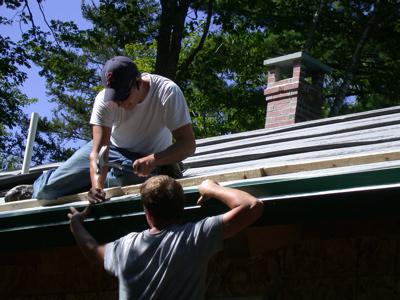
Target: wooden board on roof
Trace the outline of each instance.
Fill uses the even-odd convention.
[[[332,168],[344,166],[350,166],[375,163],[377,162],[394,161],[400,166],[400,151],[389,153],[376,153],[373,155],[362,156],[362,155],[343,157],[339,159],[315,160],[304,163],[295,162],[291,164],[286,164],[267,167],[262,167],[238,171],[228,172],[224,172],[202,176],[198,176],[180,179],[179,182],[185,187],[199,185],[204,179],[212,179],[221,182],[248,179],[281,174],[295,173],[308,170],[318,170],[326,168]],[[52,205],[57,205],[79,201],[86,201],[87,192],[67,196],[52,200],[42,200],[32,199],[0,204],[0,211],[6,211]],[[109,188],[105,190],[107,198],[131,194],[139,194],[140,184],[130,186]]]

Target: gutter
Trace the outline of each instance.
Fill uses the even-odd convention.
[[[347,218],[373,216],[400,215],[400,166],[383,169],[322,176],[317,174],[308,177],[296,178],[277,178],[273,179],[266,177],[228,182],[223,185],[240,189],[251,193],[266,203],[267,207],[263,216],[258,222],[259,225],[272,225],[311,222],[328,218]],[[87,204],[81,201],[72,203],[50,207],[41,207],[0,213],[0,239],[8,242],[0,244],[0,250],[11,249],[19,249],[29,247],[45,247],[75,243],[69,231],[69,222],[67,216],[70,205],[82,210]],[[143,230],[147,227],[139,195],[131,195],[111,200],[94,206],[92,212],[92,216],[85,221],[88,230],[101,242],[105,242],[119,237],[129,232]],[[183,189],[187,200],[185,207],[184,221],[196,221],[204,217],[221,213],[227,210],[223,205],[216,201],[208,201],[204,207],[197,206],[196,202],[199,196],[196,187],[188,187]]]

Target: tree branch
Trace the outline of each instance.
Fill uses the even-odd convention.
[[[348,90],[358,69],[362,51],[364,47],[367,42],[369,37],[372,30],[376,26],[378,12],[380,1],[378,0],[373,6],[373,10],[364,30],[354,50],[351,61],[350,65],[347,70],[342,83],[339,87],[335,96],[332,107],[330,111],[329,116],[336,116],[339,112],[345,98]]]
[[[198,52],[203,48],[204,44],[209,32],[209,30],[211,23],[213,11],[213,0],[209,0],[208,5],[207,13],[207,17],[202,36],[198,45],[190,54],[187,58],[181,65],[179,68],[179,73],[177,77],[180,78],[182,74],[184,74],[187,70],[189,66],[193,61]]]
[[[41,0],[37,0],[38,5],[43,18],[45,23],[48,27],[53,36],[58,47],[61,48],[61,47],[56,36],[56,35],[51,27],[48,22],[43,10],[43,8],[41,4]]]
[[[304,47],[304,51],[309,53],[313,45],[314,40],[315,32],[317,29],[317,25],[319,21],[322,11],[325,5],[325,0],[320,0],[319,6],[317,10],[315,12],[313,18],[312,25],[309,32],[306,43],[305,43]]]
[[[34,22],[33,15],[30,8],[28,1],[29,0],[24,0],[25,5],[24,6],[22,10],[22,11],[26,8],[27,8],[29,15],[29,16],[32,26],[33,31],[36,32],[36,27]]]

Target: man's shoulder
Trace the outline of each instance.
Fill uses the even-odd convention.
[[[216,216],[212,216],[204,218],[194,223],[185,223],[195,231],[197,232],[201,231],[203,232],[207,232],[211,230],[213,230],[213,228],[222,227],[222,215],[218,215]]]
[[[204,253],[200,255],[209,253],[213,253],[218,250],[222,248],[223,236],[222,215],[218,215],[202,219],[194,223],[186,223],[184,233],[182,236],[185,244],[192,249],[200,249],[200,252],[197,251],[197,253]]]
[[[150,83],[151,88],[159,90],[174,89],[180,89],[179,87],[175,82],[168,78],[160,75],[148,73],[143,73],[141,78],[147,79]]]
[[[95,99],[96,102],[104,102],[104,97],[105,89],[103,89],[99,91],[96,96]]]
[[[150,73],[142,73],[142,75],[141,75],[144,80],[150,80],[164,82],[170,82],[175,83],[172,80],[164,76],[156,74]]]
[[[133,241],[144,234],[146,230],[145,230],[141,232],[131,232],[113,241],[108,243],[109,244],[114,244],[124,246],[127,244],[131,243]]]
[[[114,102],[110,101],[105,101],[104,99],[105,89],[102,89],[102,90],[98,92],[95,98],[94,103],[94,109],[106,108],[108,110],[112,110],[116,107],[119,107],[114,105],[113,106]]]
[[[222,224],[222,216],[224,215],[218,215],[214,216],[210,216],[200,220],[196,223],[208,223],[213,225],[217,225]]]

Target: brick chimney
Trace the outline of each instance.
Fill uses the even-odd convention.
[[[332,69],[304,52],[297,52],[290,54],[270,59],[265,60],[264,63],[268,68],[267,87],[263,92],[266,97],[267,107],[265,128],[271,128],[321,118],[321,111],[323,102],[322,91],[324,74],[331,71]]]

